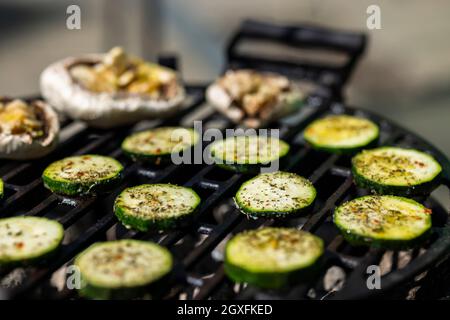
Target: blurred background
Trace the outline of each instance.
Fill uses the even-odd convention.
[[[428,139],[450,156],[450,18],[450,2],[443,0],[426,1],[416,0],[345,0],[341,1],[329,0],[136,0],[129,1],[121,0],[71,1],[59,0],[0,0],[0,95],[26,95],[38,92],[39,73],[51,62],[67,56],[90,52],[103,52],[116,45],[121,45],[134,54],[153,60],[160,53],[178,53],[181,59],[181,72],[186,81],[210,81],[219,74],[223,63],[224,46],[230,35],[244,18],[252,18],[278,23],[310,23],[347,30],[366,32],[369,37],[369,46],[345,92],[347,103],[376,111],[398,122]],[[72,3],[81,7],[81,30],[68,30],[66,26],[66,9]],[[381,30],[368,30],[366,26],[367,6],[375,4],[381,8]]]

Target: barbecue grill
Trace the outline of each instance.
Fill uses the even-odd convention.
[[[62,124],[61,142],[56,150],[44,158],[28,162],[0,161],[0,174],[5,182],[5,197],[0,205],[0,217],[19,215],[43,216],[57,220],[65,226],[66,235],[62,248],[55,256],[33,267],[19,268],[5,268],[0,270],[0,297],[4,299],[31,298],[64,299],[79,299],[77,292],[66,287],[67,268],[76,255],[93,242],[127,238],[155,241],[170,249],[176,260],[175,270],[165,289],[154,297],[160,299],[359,299],[387,293],[400,284],[405,292],[424,283],[431,275],[423,272],[445,260],[450,251],[450,227],[447,210],[432,197],[420,200],[433,210],[433,225],[432,236],[422,247],[405,251],[395,251],[349,246],[330,220],[335,205],[366,193],[353,185],[350,170],[350,157],[343,155],[331,155],[313,150],[306,145],[302,138],[302,132],[306,125],[316,118],[333,113],[357,114],[368,118],[379,124],[381,131],[380,145],[386,144],[413,147],[430,152],[443,165],[447,187],[450,174],[450,164],[444,155],[431,145],[416,135],[383,118],[369,112],[342,104],[341,92],[365,47],[366,40],[363,35],[311,27],[281,27],[247,20],[233,37],[227,49],[227,68],[248,67],[279,72],[297,81],[311,82],[314,86],[301,111],[271,124],[269,128],[279,128],[281,138],[289,142],[292,148],[286,166],[280,169],[295,172],[310,179],[316,186],[318,194],[314,209],[308,215],[287,220],[250,219],[238,212],[231,198],[238,188],[249,176],[224,170],[212,165],[201,164],[156,166],[132,162],[121,153],[120,142],[133,131],[164,125],[192,126],[194,120],[203,120],[203,128],[212,127],[226,128],[235,127],[227,119],[205,104],[203,85],[187,85],[188,97],[182,110],[174,117],[165,120],[143,121],[134,126],[111,131],[88,128],[82,123],[65,120]],[[257,228],[264,225],[291,226],[312,232],[323,238],[326,244],[325,263],[319,276],[282,290],[263,290],[248,286],[234,284],[226,278],[223,268],[223,246],[232,235],[242,230]],[[166,182],[192,187],[203,200],[194,221],[189,227],[165,232],[153,231],[145,233],[125,229],[115,218],[112,208],[115,197],[125,188],[134,184]],[[110,194],[88,198],[66,198],[55,195],[43,187],[40,175],[49,163],[70,155],[94,153],[112,156],[124,164],[125,169],[123,182]],[[301,61],[280,61],[239,53],[239,45],[250,40],[281,43],[299,49],[318,49],[347,54],[348,60],[343,66],[332,66]],[[366,284],[368,265],[379,265],[382,273],[381,290],[369,290]],[[176,60],[164,58],[165,63],[175,65]]]

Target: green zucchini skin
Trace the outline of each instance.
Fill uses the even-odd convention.
[[[140,298],[151,298],[155,295],[159,295],[157,294],[166,287],[168,282],[171,281],[171,276],[172,275],[168,274],[150,284],[136,287],[122,288],[115,289],[105,288],[98,286],[93,285],[89,283],[81,276],[82,287],[78,291],[80,296],[88,299],[101,300],[124,300]]]
[[[21,261],[9,260],[0,260],[0,267],[12,268],[21,267],[37,266],[44,263],[48,260],[58,255],[58,254],[60,250],[60,245],[58,245],[58,246],[41,255],[37,257],[27,259],[19,260]]]
[[[117,166],[117,171],[113,177],[105,178],[95,181],[72,181],[64,179],[58,179],[50,177],[50,171],[53,165],[57,163],[58,161],[48,166],[44,171],[42,177],[43,183],[46,188],[57,194],[72,196],[82,196],[103,193],[115,188],[121,181],[123,176],[123,166],[115,159],[101,156],[107,158]],[[86,156],[91,157],[100,157],[97,155],[83,155],[82,157]],[[72,158],[71,157],[60,160],[63,161]]]
[[[342,235],[347,242],[353,246],[357,247],[368,246],[375,248],[395,250],[405,250],[417,247],[424,243],[429,238],[431,234],[431,230],[428,230],[418,237],[414,239],[402,241],[403,240],[386,240],[372,239],[362,236],[356,234],[350,233],[344,228],[337,226],[341,231]]]
[[[346,155],[350,156],[355,154],[359,152],[363,149],[368,149],[376,147],[379,143],[379,136],[377,136],[377,137],[366,145],[364,146],[355,147],[351,148],[336,148],[326,147],[310,142],[307,143],[314,149],[321,152],[336,154],[341,155]]]
[[[247,283],[261,288],[272,289],[279,289],[296,282],[309,280],[319,271],[323,262],[323,258],[324,245],[322,239],[305,232],[294,229],[280,228],[271,228],[269,227],[256,230],[245,231],[237,235],[227,242],[225,249],[224,268],[226,275],[235,282],[240,283]],[[233,257],[232,247],[235,246],[237,241],[244,241],[249,244],[249,248],[241,249],[246,251],[251,250],[265,250],[260,248],[266,246],[273,246],[272,242],[276,240],[282,242],[286,233],[282,232],[288,232],[291,234],[304,234],[303,237],[308,237],[309,245],[314,245],[314,248],[310,248],[308,262],[303,261],[302,265],[297,265],[270,267],[270,271],[267,266],[263,266],[264,271],[260,270],[255,270],[251,265],[254,261],[248,261],[244,263],[241,258],[236,261],[236,257]],[[269,233],[275,233],[275,238],[271,238],[262,242],[256,243],[254,248],[250,247],[251,239],[243,239],[238,237],[258,236],[258,234]],[[291,245],[293,251],[298,243],[287,240],[289,242],[284,242],[281,246]],[[252,256],[259,254],[263,255],[265,253],[255,251]],[[272,257],[267,257],[269,264]],[[303,246],[300,250],[306,250]]]
[[[238,203],[237,199],[234,199],[236,205],[242,213],[246,215],[254,218],[283,219],[293,218],[298,217],[310,213],[315,203],[315,199],[311,204],[304,208],[294,210],[284,211],[275,211],[271,210],[259,211],[253,211],[252,209],[245,207]]]
[[[216,163],[216,167],[217,166],[225,170],[251,175],[257,174],[261,173],[264,169],[265,168],[269,168],[275,162],[272,162],[268,164],[250,164],[228,163]],[[287,164],[288,160],[287,154],[285,154],[278,159],[279,163],[278,162],[278,167],[283,167]]]
[[[165,165],[171,163],[171,154],[157,155],[148,155],[138,154],[122,149],[122,152],[129,158],[134,161],[148,164],[161,165]]]
[[[175,152],[185,152],[190,149],[193,150],[194,146],[198,143],[200,138],[198,133],[194,129],[179,127],[159,127],[161,128],[152,129],[135,133],[127,137],[122,143],[121,148],[123,153],[127,156],[134,161],[138,161],[151,164],[159,165],[163,165],[168,164],[172,162],[172,152],[151,153],[149,152],[140,152],[127,147],[127,143],[130,143],[131,140],[138,136],[142,134],[149,133],[157,133],[161,131],[179,130],[183,129],[192,134],[193,141],[192,141],[191,145],[177,151]]]
[[[83,196],[93,194],[98,194],[106,192],[112,189],[119,184],[122,179],[122,174],[119,174],[113,178],[101,181],[93,184],[75,183],[70,183],[53,180],[49,178],[44,176],[42,177],[45,187],[57,194],[65,195],[70,196]]]
[[[233,281],[237,283],[247,283],[260,288],[269,289],[281,289],[288,286],[289,284],[301,282],[306,282],[320,273],[320,270],[323,265],[324,261],[323,257],[321,257],[312,265],[306,268],[288,273],[278,272],[279,273],[273,272],[269,273],[259,272],[258,273],[249,271],[244,268],[240,267],[229,262],[229,258],[225,257],[224,270],[228,277]]]
[[[379,143],[379,128],[376,124],[369,120],[364,118],[359,118],[354,116],[344,115],[332,115],[324,118],[321,118],[314,121],[305,129],[303,136],[306,142],[315,150],[330,153],[346,155],[352,155],[361,150],[374,147]],[[313,130],[317,130],[316,126],[321,126],[325,124],[326,122],[331,135],[333,129],[334,130],[338,129],[338,131],[357,125],[362,125],[365,127],[357,127],[363,130],[367,129],[366,135],[370,135],[366,139],[353,145],[348,145],[333,146],[332,144],[338,144],[337,141],[325,143],[321,143],[314,140],[319,138],[314,136]]]
[[[356,185],[360,188],[369,190],[377,194],[384,195],[396,195],[405,197],[409,197],[420,196],[429,194],[437,187],[441,184],[442,178],[442,173],[438,174],[433,180],[417,185],[411,186],[400,186],[386,185],[367,179],[363,176],[359,174],[356,168],[352,165],[352,174]]]
[[[394,195],[406,197],[422,196],[429,194],[437,187],[441,184],[443,175],[442,170],[432,179],[428,181],[424,181],[416,184],[404,185],[395,185],[386,183],[382,183],[365,177],[362,173],[359,172],[357,164],[357,157],[361,155],[365,152],[369,152],[378,150],[389,149],[396,149],[393,147],[380,147],[380,148],[363,151],[352,158],[352,166],[351,170],[355,184],[360,188],[367,189],[377,194],[384,195]],[[405,150],[411,150],[415,152],[422,153],[416,150],[410,149]],[[436,163],[438,162],[432,158]]]
[[[27,220],[35,225],[39,223],[46,223],[50,224],[55,227],[58,234],[58,236],[54,239],[53,244],[38,254],[34,254],[24,258],[19,258],[8,256],[5,257],[0,255],[0,267],[17,267],[33,265],[37,264],[53,256],[58,252],[64,237],[64,228],[59,222],[42,217],[22,216],[18,216],[16,217],[6,218],[0,219],[0,223],[19,223]]]
[[[293,173],[278,171],[279,172],[268,173],[259,175],[243,183],[237,192],[234,198],[236,205],[242,213],[253,217],[274,218],[288,218],[293,217],[310,212],[314,205],[317,193],[312,183],[306,179]],[[309,189],[311,193],[311,199],[304,199],[307,203],[299,205],[294,208],[277,210],[267,209],[262,210],[251,207],[251,205],[245,203],[244,199],[242,199],[243,193],[245,193],[245,188],[255,181],[265,177],[280,177],[286,179],[291,185],[295,182],[301,183],[304,187]],[[259,189],[262,193],[265,190]]]
[[[290,148],[289,144],[282,140],[274,138],[269,138],[278,140],[281,147],[280,153],[278,154],[277,158],[267,162],[268,163],[254,163],[235,161],[235,162],[224,159],[218,155],[214,148],[218,144],[226,141],[215,141],[211,146],[210,153],[214,161],[216,166],[226,170],[231,171],[247,174],[256,174],[261,173],[264,168],[269,169],[278,160],[278,167],[283,167],[287,162],[287,156],[289,152]],[[260,138],[257,136],[241,136],[237,137],[226,138],[225,140],[230,139],[238,139],[246,137],[247,139]],[[261,138],[267,138],[266,136]]]
[[[172,256],[167,249],[154,243],[137,240],[126,239],[100,243],[95,243],[78,255],[75,259],[74,265],[79,268],[82,286],[79,290],[80,296],[91,299],[103,300],[110,299],[130,299],[154,294],[164,287],[170,279],[173,266],[173,261]],[[140,278],[140,283],[123,283],[120,285],[115,284],[103,285],[89,279],[82,267],[84,255],[90,254],[90,250],[94,250],[102,246],[128,246],[130,245],[141,246],[141,250],[146,246],[152,246],[153,250],[157,250],[165,257],[167,264],[163,266],[164,270],[158,276],[147,279]],[[126,251],[121,251],[121,255],[127,255]],[[127,268],[128,271],[135,270],[132,268]]]
[[[125,210],[115,205],[114,210],[115,214],[119,221],[124,225],[133,229],[143,232],[154,229],[157,230],[169,230],[178,227],[182,228],[189,224],[192,220],[192,215],[194,215],[195,211],[188,215],[181,217],[167,218],[163,220],[149,220],[141,219],[137,217],[127,214]]]
[[[142,185],[125,189],[116,199],[113,209],[118,219],[126,226],[144,232],[152,229],[165,230],[177,227],[183,227],[189,224],[196,212],[201,200],[197,193],[191,188],[184,187],[168,184],[149,184],[147,185]],[[195,202],[191,205],[189,210],[177,216],[149,218],[150,217],[141,217],[131,211],[127,213],[126,203],[122,198],[125,193],[129,192],[133,192],[133,190],[149,188],[160,188],[165,188],[165,189],[189,193],[194,198]]]
[[[409,203],[424,210],[424,213],[427,209],[425,207],[414,200],[397,196],[387,195],[382,196],[364,196],[345,203],[341,206],[337,207],[334,213],[333,218],[334,223],[341,232],[346,241],[355,246],[369,246],[377,248],[400,250],[412,248],[418,246],[428,239],[431,233],[431,215],[427,219],[428,227],[420,231],[423,231],[415,237],[402,239],[392,239],[380,237],[375,237],[352,231],[345,225],[340,222],[338,217],[340,208],[354,201],[365,201],[365,199],[384,199],[388,198],[395,199]]]

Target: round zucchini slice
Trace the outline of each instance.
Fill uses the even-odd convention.
[[[35,262],[46,257],[58,249],[64,237],[64,231],[63,227],[59,222],[40,217],[22,216],[0,219],[0,266],[6,265],[27,264]]]
[[[316,190],[310,181],[305,178],[293,173],[278,171],[271,173],[263,173],[245,182],[240,188],[236,194],[235,201],[239,209],[246,214],[257,217],[285,217],[299,214],[311,208],[316,196]]]
[[[80,271],[82,282],[82,286],[79,292],[82,296],[94,299],[122,299],[136,297],[143,294],[158,282],[164,279],[172,270],[173,262],[171,254],[167,249],[155,243],[129,239],[106,242],[101,242],[93,244],[76,257],[74,264]]]
[[[163,229],[167,229],[178,225],[192,215],[200,203],[200,198],[195,191],[190,188],[168,184],[146,184],[125,189],[116,199],[114,205],[114,211],[119,220],[126,226],[142,231],[146,231],[152,228]]]
[[[442,167],[432,156],[414,149],[406,149],[395,147],[383,147],[364,151],[352,158],[352,170],[355,182],[359,187],[369,189],[379,194],[388,194],[406,196],[424,195],[430,193],[440,182]]]
[[[278,161],[288,154],[290,146],[285,142],[276,138],[264,136],[238,136],[216,141],[210,146],[210,151],[216,165],[228,170],[246,173],[255,173],[259,172],[261,168],[270,165],[273,161]]]
[[[234,236],[227,244],[225,250],[225,262],[224,266],[226,274],[234,281],[240,283],[245,282],[263,288],[280,288],[286,286],[288,283],[305,279],[313,274],[318,270],[319,260],[324,251],[324,245],[322,239],[307,232],[291,228],[280,228],[266,227],[257,230],[245,231]]]
[[[122,144],[122,148],[123,152],[134,160],[137,160],[149,162],[157,164],[170,162],[172,154],[177,154],[192,147],[199,142],[200,138],[198,132],[193,129],[189,129],[181,127],[162,127],[140,132],[131,135],[124,140]]]
[[[304,138],[313,148],[328,152],[341,154],[344,153],[352,153],[377,142],[379,135],[379,129],[377,125],[368,119],[347,115],[332,115],[314,121],[304,130]]]
[[[432,224],[431,215],[431,210],[411,199],[391,195],[379,196],[370,195],[358,198],[345,203],[337,208],[334,213],[334,223],[342,232],[347,241],[354,245],[370,245],[376,247],[399,249],[411,247],[419,243],[427,236]]]
[[[83,155],[79,156],[74,156],[62,159],[51,164],[46,168],[42,176],[45,187],[55,193],[72,196],[95,194],[101,192],[106,191],[116,185],[122,179],[123,166],[116,160],[109,157],[97,155]]]

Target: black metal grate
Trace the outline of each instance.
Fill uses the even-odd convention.
[[[203,120],[203,128],[212,127],[228,128],[233,126],[222,116],[214,112],[204,102],[204,86],[187,86],[189,97],[183,110],[172,119],[156,121],[144,121],[131,128],[124,128],[113,131],[105,131],[88,128],[78,122],[63,122],[61,143],[52,154],[40,160],[30,162],[0,161],[0,175],[5,181],[5,198],[0,204],[0,217],[19,215],[45,216],[60,221],[67,231],[62,248],[56,256],[33,267],[6,269],[0,269],[0,298],[30,298],[77,299],[76,290],[69,290],[65,284],[66,269],[75,255],[94,242],[124,238],[131,238],[155,241],[169,248],[177,261],[173,275],[164,292],[159,293],[155,298],[174,299],[310,299],[333,298],[362,298],[386,292],[398,284],[404,284],[431,266],[444,259],[450,248],[450,228],[447,211],[433,199],[419,199],[433,209],[433,235],[423,247],[408,251],[389,251],[352,247],[345,242],[331,221],[331,215],[335,205],[365,193],[353,185],[349,169],[350,159],[346,156],[331,155],[311,150],[302,139],[302,129],[314,119],[329,113],[345,113],[362,115],[378,123],[381,129],[381,143],[415,147],[432,153],[444,167],[446,177],[450,177],[450,164],[443,154],[415,135],[380,117],[364,111],[346,107],[337,102],[331,102],[330,98],[339,98],[334,89],[318,81],[319,85],[299,113],[269,126],[280,129],[281,137],[291,144],[291,152],[285,169],[309,178],[316,186],[318,195],[314,210],[308,215],[290,220],[248,219],[234,207],[232,197],[238,188],[249,176],[230,172],[211,165],[169,165],[162,167],[133,163],[122,154],[119,143],[132,131],[164,125],[176,125],[191,126],[195,119]],[[296,227],[312,232],[323,238],[326,244],[326,261],[321,274],[307,283],[297,284],[283,291],[262,290],[232,283],[225,277],[222,262],[223,245],[231,235],[244,229],[256,228],[262,225],[275,225]],[[154,231],[145,233],[125,229],[116,219],[112,211],[113,200],[127,186],[156,182],[168,182],[192,187],[202,197],[202,204],[194,222],[189,227],[165,232]],[[87,153],[94,153],[113,156],[125,166],[124,182],[109,195],[94,198],[70,199],[56,196],[43,187],[40,176],[47,164],[66,156]],[[383,271],[382,290],[371,291],[367,289],[365,270],[371,264],[381,265]],[[235,56],[232,52],[240,36],[235,36],[229,51],[229,65],[248,66],[249,59]],[[365,44],[361,41],[354,51],[351,65],[335,73],[345,80]],[[284,38],[292,39],[296,29],[288,28],[279,33]],[[257,59],[257,67],[273,66]]]
[[[156,241],[170,248],[178,262],[172,283],[159,298],[191,298],[196,299],[219,298],[347,298],[364,297],[374,293],[367,290],[364,276],[367,265],[384,263],[387,258],[389,267],[382,281],[384,290],[408,280],[448,253],[450,242],[447,219],[448,213],[432,199],[423,199],[434,211],[433,237],[421,248],[406,252],[397,252],[350,247],[342,238],[330,220],[331,214],[335,205],[362,194],[352,183],[349,168],[349,158],[317,152],[306,146],[301,138],[302,129],[313,119],[328,113],[357,113],[376,121],[382,128],[381,144],[406,145],[426,150],[434,154],[444,166],[448,175],[448,163],[444,156],[421,139],[383,119],[363,111],[347,108],[338,103],[330,103],[318,97],[310,97],[307,104],[300,113],[272,126],[281,129],[282,137],[290,142],[293,151],[285,169],[309,177],[318,189],[318,200],[311,215],[284,221],[247,219],[234,208],[231,197],[247,176],[226,171],[210,165],[169,165],[165,167],[155,167],[133,163],[123,156],[119,148],[121,140],[132,130],[172,123],[188,124],[192,119],[191,114],[205,109],[201,88],[189,88],[191,105],[175,119],[141,124],[134,128],[122,129],[113,133],[83,127],[74,134],[67,137],[53,154],[41,160],[32,162],[1,162],[0,171],[5,182],[6,197],[1,206],[1,217],[22,214],[48,217],[60,221],[66,229],[66,238],[61,251],[57,256],[35,267],[20,269],[3,269],[0,274],[3,287],[10,287],[1,291],[5,298],[21,297],[76,298],[76,293],[64,286],[64,268],[78,252],[95,241],[122,238],[134,238]],[[327,244],[326,264],[321,276],[307,284],[295,286],[283,292],[265,291],[233,284],[224,277],[221,258],[223,244],[232,234],[241,230],[269,224],[291,226],[310,231],[322,237]],[[194,188],[202,198],[202,204],[196,220],[189,228],[165,232],[140,233],[125,229],[116,220],[112,211],[112,204],[116,195],[127,186],[161,181],[180,184]],[[48,163],[70,154],[82,154],[87,152],[113,156],[123,163],[126,169],[123,183],[111,194],[101,198],[73,199],[62,198],[52,194],[43,187],[40,177],[42,170]],[[330,267],[338,268],[344,275],[345,283],[342,289],[333,293],[337,288],[327,288],[324,278],[329,277]],[[224,128],[231,126],[222,116],[209,112],[203,120],[204,126],[222,124]],[[79,124],[71,122],[63,127],[63,137]],[[402,256],[409,256],[406,266],[399,263]]]

